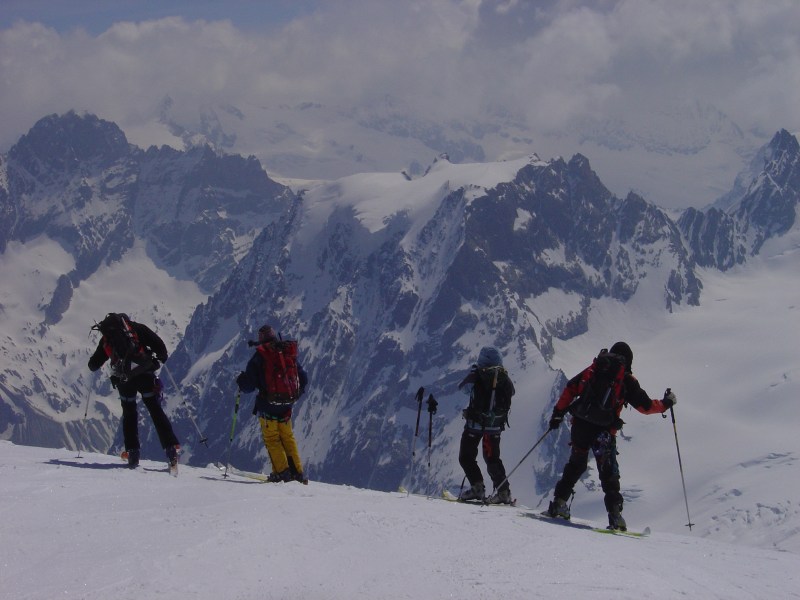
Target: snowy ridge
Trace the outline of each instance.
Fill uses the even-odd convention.
[[[635,539],[607,536],[528,518],[526,509],[471,506],[419,497],[318,483],[267,484],[243,479],[223,480],[218,469],[182,466],[178,479],[167,476],[165,464],[145,460],[137,471],[128,471],[117,458],[105,455],[19,446],[0,441],[2,454],[0,503],[13,518],[0,521],[3,588],[9,597],[42,600],[63,596],[94,600],[133,600],[167,594],[204,600],[261,597],[317,599],[403,599],[455,597],[524,599],[539,597],[569,600],[589,593],[596,600],[685,597],[732,600],[755,598],[799,598],[800,580],[796,554],[721,543],[686,534],[673,535],[654,528],[649,538]]]
[[[115,450],[118,401],[102,375],[92,381],[84,366],[95,339],[86,337],[92,320],[113,308],[154,325],[174,350],[168,366],[181,384],[186,407],[167,383],[167,399],[189,464],[201,466],[221,459],[228,445],[236,377],[252,351],[245,343],[265,320],[274,322],[286,337],[297,337],[313,383],[295,411],[295,428],[311,479],[389,490],[401,483],[418,493],[442,484],[458,487],[463,477],[456,456],[466,399],[454,388],[484,343],[500,347],[518,390],[502,448],[507,467],[513,467],[540,435],[565,378],[584,368],[599,349],[624,338],[636,351],[635,372],[653,398],[672,386],[681,401],[676,409],[693,519],[702,535],[788,550],[798,548],[797,490],[791,485],[793,458],[800,453],[795,433],[797,366],[798,233],[792,144],[768,153],[774,166],[724,218],[728,228],[714,229],[706,212],[685,228],[635,193],[619,200],[604,187],[584,157],[457,166],[441,158],[424,175],[364,174],[311,188],[270,217],[268,226],[239,236],[224,226],[217,232],[240,257],[212,296],[205,296],[197,280],[185,280],[192,257],[202,255],[204,246],[179,246],[155,261],[149,244],[138,232],[117,259],[107,253],[73,291],[60,320],[44,327],[45,313],[77,259],[50,229],[37,236],[8,239],[0,261],[4,281],[19,282],[1,290],[4,367],[1,404],[5,437],[33,445],[75,445],[80,436],[92,448]],[[630,413],[620,442],[626,517],[664,531],[682,532],[686,520],[670,421]],[[541,507],[547,500],[568,451],[566,427],[549,437],[511,479],[513,492],[526,506]],[[242,396],[233,452],[236,466],[259,471],[267,460],[251,411],[252,397]],[[415,465],[410,459],[416,408],[412,395],[421,384],[440,401],[433,425],[430,467],[427,460],[428,421],[424,412]],[[197,184],[229,164],[197,149],[199,178],[180,202],[200,207],[221,188]],[[575,496],[575,515],[602,521],[602,503],[592,468]],[[151,167],[152,181],[167,182],[183,173],[174,164],[192,161],[173,151],[164,151]],[[145,459],[162,456],[145,415],[141,415]],[[734,259],[722,271],[714,260],[699,263],[707,245]],[[191,410],[209,440],[209,449],[199,445],[186,411]],[[160,226],[179,230],[185,213],[165,211]],[[222,219],[238,195],[230,191],[213,213]],[[742,241],[741,233],[760,235],[757,256]],[[743,464],[761,485],[739,482]],[[159,193],[152,192],[144,204],[156,207]],[[236,245],[254,235],[250,252]],[[172,183],[164,188],[165,198],[177,194]],[[141,226],[150,210],[134,217]]]

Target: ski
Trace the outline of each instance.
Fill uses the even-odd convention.
[[[232,466],[227,466],[220,463],[213,463],[219,470],[223,472],[223,476],[232,475],[250,479],[264,483],[271,483],[270,476],[262,473],[257,473],[238,469]],[[297,481],[307,486],[309,482],[308,478],[303,477],[303,480],[294,479],[289,481]],[[281,483],[279,481],[275,483]]]
[[[613,530],[605,528],[601,528],[589,523],[564,519],[560,517],[552,517],[546,512],[521,513],[527,517],[571,528],[589,530],[598,533],[608,534],[636,538],[647,537],[650,533],[650,528],[646,527],[642,532],[632,531]]]
[[[243,471],[231,466],[227,466],[220,463],[214,463],[217,468],[222,472],[224,477],[231,475],[235,475],[241,477],[255,480],[264,483],[269,482],[269,476],[262,473],[258,473],[246,471]]]
[[[517,503],[516,499],[512,499],[511,503],[492,504],[484,500],[464,500],[454,495],[445,488],[442,493],[442,499],[447,501],[478,506],[487,506],[492,507],[496,506],[505,507],[515,507]]]
[[[615,535],[627,537],[637,538],[641,538],[646,537],[650,535],[651,531],[649,527],[645,527],[642,531],[618,530],[614,529],[614,530],[606,528],[592,528],[592,532]]]

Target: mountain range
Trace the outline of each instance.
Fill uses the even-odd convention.
[[[649,327],[709,310],[709,294],[765,258],[791,256],[796,249],[800,150],[796,137],[781,130],[760,153],[762,168],[714,208],[685,210],[676,218],[633,191],[620,199],[605,187],[584,155],[543,160],[536,156],[494,163],[453,163],[443,154],[426,168],[393,173],[362,173],[293,190],[269,178],[257,159],[226,154],[200,146],[185,150],[134,147],[117,126],[93,116],[71,113],[44,117],[0,159],[0,245],[4,286],[0,301],[4,362],[0,380],[1,438],[31,445],[81,447],[112,452],[119,448],[118,402],[105,378],[90,376],[84,365],[96,342],[88,328],[110,310],[123,311],[157,329],[172,350],[166,379],[168,407],[182,438],[185,462],[201,466],[227,456],[241,468],[260,469],[267,458],[250,414],[251,398],[237,396],[234,380],[252,352],[247,343],[263,323],[300,342],[300,356],[312,382],[295,410],[295,427],[309,477],[329,482],[391,491],[401,484],[420,491],[462,480],[456,452],[465,401],[455,387],[484,344],[498,347],[518,389],[503,447],[509,470],[545,429],[550,409],[566,378],[589,362],[609,334],[640,341]],[[513,484],[526,503],[541,502],[552,488],[568,451],[566,429],[549,436]],[[438,400],[438,413],[422,415],[422,432],[415,436],[419,408],[413,397],[421,386]],[[625,491],[628,500],[640,497],[647,470],[641,458]],[[761,392],[797,381],[791,355],[780,365],[785,377],[778,385],[759,378]],[[142,421],[147,458],[161,455],[148,422]],[[675,389],[702,385],[678,374]],[[653,368],[637,354],[637,365],[654,380]],[[237,429],[231,429],[234,403],[241,402]],[[763,453],[753,447],[750,459],[763,465]],[[641,437],[623,431],[623,439],[635,444]]]

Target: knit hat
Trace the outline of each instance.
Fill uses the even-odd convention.
[[[621,341],[616,343],[610,348],[609,352],[613,354],[617,354],[625,357],[627,364],[627,370],[632,371],[633,354],[632,350],[628,344]]]

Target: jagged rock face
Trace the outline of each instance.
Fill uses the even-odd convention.
[[[236,393],[234,379],[252,353],[244,342],[264,322],[300,340],[301,358],[310,376],[309,391],[298,407],[295,422],[311,476],[354,485],[393,489],[408,475],[408,441],[413,433],[414,406],[409,404],[420,384],[434,391],[447,410],[445,427],[459,427],[457,384],[482,344],[500,347],[513,372],[543,364],[552,353],[552,337],[567,338],[586,331],[591,300],[609,296],[625,302],[646,282],[662,289],[662,310],[676,303],[697,304],[701,288],[676,227],[663,212],[633,194],[621,201],[604,188],[582,155],[570,160],[528,164],[512,179],[493,188],[443,187],[427,217],[419,222],[402,210],[387,215],[377,229],[365,225],[357,202],[337,193],[335,186],[308,195],[287,220],[264,231],[224,285],[195,314],[174,360],[203,424],[223,439]],[[265,459],[256,427],[250,423],[232,443],[236,463],[259,469]],[[567,308],[557,316],[539,313],[538,302],[554,290],[576,297],[577,313]],[[541,413],[545,412],[555,393],[556,374],[544,370]],[[203,465],[220,451],[194,446],[192,460]],[[213,353],[218,359],[201,373],[191,366]],[[334,204],[323,219],[318,213],[326,204]]]
[[[744,195],[724,212],[715,208],[703,212],[690,208],[682,214],[677,224],[690,244],[690,248],[698,264],[726,270],[745,261],[750,256],[756,255],[766,240],[781,235],[791,229],[795,222],[798,202],[800,198],[800,145],[795,137],[785,130],[780,130],[759,155],[764,161],[763,169],[752,182]]]
[[[67,275],[73,288],[93,274],[101,264],[109,264],[119,259],[139,238],[146,242],[148,251],[156,262],[179,277],[188,276],[210,293],[228,274],[259,229],[287,210],[294,198],[287,188],[270,180],[254,158],[218,156],[207,148],[196,148],[189,152],[153,147],[144,152],[130,145],[117,126],[93,116],[79,116],[72,112],[62,116],[52,115],[41,120],[10,150],[4,165],[6,171],[3,210],[0,214],[0,248],[4,249],[9,240],[27,241],[42,233],[60,242],[75,258],[75,269]],[[57,289],[58,300],[49,304],[47,323],[54,323],[69,305],[65,282]]]

